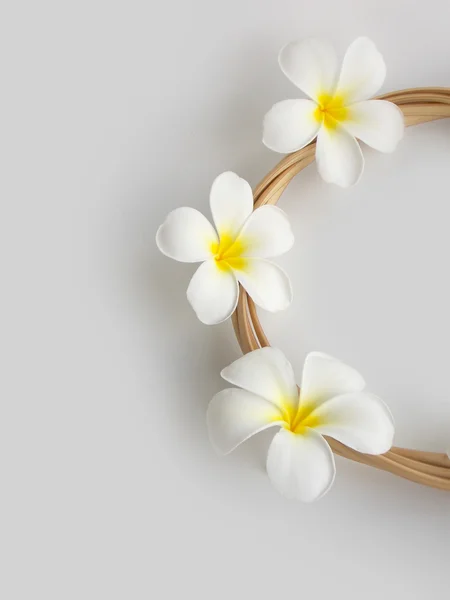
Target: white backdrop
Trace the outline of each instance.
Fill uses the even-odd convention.
[[[338,459],[336,485],[322,500],[309,506],[287,501],[271,488],[263,468],[270,433],[251,441],[226,458],[216,457],[206,438],[205,409],[212,395],[222,387],[218,371],[240,355],[229,322],[212,328],[199,323],[184,297],[192,269],[159,255],[153,239],[158,225],[172,208],[188,204],[208,213],[208,188],[216,175],[230,168],[254,184],[281,158],[261,145],[261,118],[274,102],[298,93],[277,67],[277,50],[288,41],[318,34],[334,41],[341,54],[359,34],[373,38],[387,61],[388,75],[384,90],[426,85],[450,86],[449,3],[431,0],[414,8],[409,0],[245,0],[211,1],[68,0],[5,1],[0,22],[2,78],[0,143],[1,151],[1,345],[3,352],[0,431],[2,572],[0,594],[5,600],[27,599],[268,599],[274,597],[371,599],[448,598],[450,496]],[[397,424],[396,444],[442,451],[450,444],[449,338],[450,334],[448,256],[450,125],[445,121],[408,130],[396,153],[388,157],[365,149],[366,169],[360,185],[346,191],[322,182],[313,166],[296,179],[280,202],[291,218],[298,243],[280,262],[292,276],[296,300],[287,312],[262,318],[271,341],[283,349],[299,375],[306,352],[317,349],[334,355],[360,369],[372,389],[391,405]]]

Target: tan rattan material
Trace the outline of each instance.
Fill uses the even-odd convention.
[[[443,490],[450,490],[450,459],[444,454],[392,447],[386,454],[376,456],[359,453],[332,439],[327,438],[335,454],[394,474],[418,483]],[[415,125],[444,118],[450,117],[450,88],[417,88],[388,93],[379,97],[396,103],[404,113],[406,126]],[[313,142],[301,150],[285,157],[261,182],[254,191],[254,208],[267,204],[276,204],[292,178],[315,160],[315,143]],[[270,344],[259,321],[254,304],[241,286],[238,306],[233,316],[233,324],[235,333],[244,354]]]

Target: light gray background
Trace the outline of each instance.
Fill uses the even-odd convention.
[[[326,497],[312,506],[288,502],[272,490],[263,468],[270,433],[253,440],[224,460],[213,453],[205,432],[205,409],[212,395],[222,387],[219,370],[240,355],[229,323],[211,328],[198,323],[184,296],[193,269],[158,255],[154,241],[155,229],[171,209],[188,204],[208,213],[208,190],[215,175],[233,169],[254,184],[280,159],[260,143],[262,117],[274,102],[297,94],[277,66],[277,51],[286,42],[316,34],[333,40],[341,54],[354,38],[364,34],[373,38],[386,58],[389,73],[383,90],[430,85],[450,86],[449,3],[430,0],[416,6],[411,1],[199,0],[165,2],[126,0],[4,1],[0,20],[1,100],[1,345],[3,352],[0,419],[2,599],[223,599],[314,598],[448,598],[450,496],[338,459],[336,485]],[[291,273],[296,299],[288,312],[262,318],[272,342],[285,350],[299,376],[306,352],[315,349],[330,353],[357,367],[392,408],[397,424],[396,444],[442,451],[450,442],[449,333],[449,199],[450,125],[445,121],[409,130],[395,155],[386,156],[365,149],[366,171],[358,187],[345,191],[321,182],[313,166],[297,178],[280,202],[291,217],[298,243],[280,263]]]

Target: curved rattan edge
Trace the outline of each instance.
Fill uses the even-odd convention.
[[[443,490],[450,490],[450,460],[445,454],[393,447],[384,455],[369,455],[358,452],[333,439],[327,438],[334,453],[345,458],[383,470],[420,484]],[[450,117],[450,88],[415,88],[391,92],[378,97],[398,104],[404,114],[406,126],[410,126],[436,120]],[[304,148],[283,158],[259,184],[254,191],[254,208],[267,204],[276,204],[291,180],[315,160],[315,142]],[[245,291],[241,287],[238,305],[232,319],[233,325],[237,340],[244,354],[270,344],[259,321],[254,304]]]

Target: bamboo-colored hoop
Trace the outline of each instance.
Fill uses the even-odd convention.
[[[334,453],[348,459],[374,467],[423,485],[450,491],[450,460],[445,454],[393,447],[386,454],[374,456],[358,452],[331,438],[327,439]],[[409,126],[450,117],[450,88],[415,88],[385,94],[379,98],[393,102],[399,106],[405,116],[405,124]],[[315,160],[315,141],[302,149],[285,157],[261,182],[254,191],[254,208],[269,204],[275,205],[292,179]],[[258,318],[254,303],[241,286],[238,305],[232,318],[234,330],[243,354],[270,345]]]

